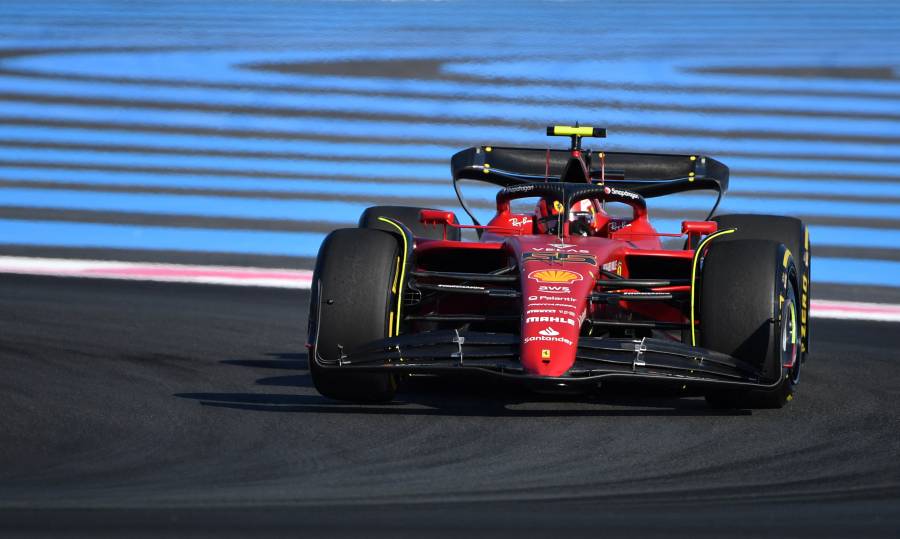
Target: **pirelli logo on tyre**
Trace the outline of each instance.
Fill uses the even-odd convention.
[[[574,282],[582,280],[582,276],[575,272],[567,270],[553,269],[544,269],[533,271],[527,277],[541,283],[557,283],[570,284]]]

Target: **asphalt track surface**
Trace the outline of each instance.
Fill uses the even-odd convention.
[[[252,288],[3,276],[0,290],[0,535],[195,535],[240,536],[251,534],[386,536],[434,534],[438,535],[697,536],[896,536],[900,528],[900,367],[896,324],[814,320],[814,348],[796,400],[782,410],[725,413],[708,409],[701,400],[603,395],[588,397],[539,397],[488,385],[423,379],[407,386],[395,405],[359,406],[324,399],[311,386],[304,347],[308,292]]]

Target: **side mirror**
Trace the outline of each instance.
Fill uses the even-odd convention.
[[[421,223],[435,226],[440,225],[444,225],[444,241],[447,237],[447,226],[451,226],[456,221],[455,214],[450,211],[438,210],[422,209],[420,212],[419,219]]]
[[[439,225],[437,224],[449,225],[453,224],[455,220],[455,216],[453,212],[449,211],[423,209],[420,212],[420,222],[426,224]]]
[[[697,245],[699,245],[701,236],[709,235],[717,231],[718,227],[718,223],[714,221],[682,221],[682,234],[686,234],[688,237],[688,247],[691,249],[695,249]]]

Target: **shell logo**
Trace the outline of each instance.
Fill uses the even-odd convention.
[[[538,270],[531,272],[528,276],[529,278],[539,282],[548,283],[564,283],[569,284],[576,281],[580,281],[583,277],[579,274],[568,270],[547,269],[543,270]]]

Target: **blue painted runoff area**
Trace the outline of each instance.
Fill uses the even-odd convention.
[[[113,211],[128,211],[171,214],[184,214],[205,216],[317,220],[328,220],[339,214],[350,211],[359,214],[366,205],[335,200],[327,201],[305,200],[277,200],[265,198],[245,198],[199,195],[177,195],[173,194],[92,192],[60,189],[40,189],[0,187],[0,204],[24,207]],[[764,199],[734,197],[725,200],[719,213],[740,213],[744,212],[783,215],[877,218],[900,221],[900,203],[893,203],[811,200],[800,198],[786,198]],[[686,196],[653,199],[651,208],[662,208],[672,210],[704,210],[711,207],[714,196]],[[420,191],[416,190],[401,194],[397,199],[416,195]],[[385,195],[391,191],[385,188]]]
[[[314,257],[325,234],[301,232],[282,232],[185,228],[36,221],[24,221],[0,219],[0,244],[122,249],[154,249],[203,252],[226,252],[248,254]],[[889,286],[900,286],[900,262],[890,261],[818,257],[813,264],[813,282],[838,282],[846,284],[859,284]]]

